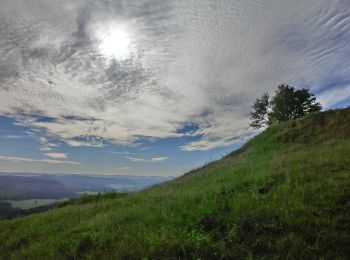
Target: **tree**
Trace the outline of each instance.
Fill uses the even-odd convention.
[[[299,89],[297,90],[293,87],[285,84],[281,84],[276,91],[274,96],[270,99],[268,93],[264,93],[261,98],[257,98],[253,106],[252,105],[253,110],[250,114],[251,123],[249,124],[255,129],[257,129],[273,123],[278,123],[292,119],[296,119],[301,118],[310,113],[319,111],[323,108],[320,103],[315,101],[316,99],[313,94],[310,93],[308,89]]]
[[[264,93],[261,98],[257,98],[253,106],[253,110],[250,114],[251,123],[249,124],[255,129],[257,129],[262,127],[268,124],[268,115],[269,99],[269,95],[268,93]]]

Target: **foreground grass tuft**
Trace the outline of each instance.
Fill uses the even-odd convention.
[[[272,126],[252,140],[241,149],[218,161],[186,174],[180,178],[139,193],[132,194],[88,196],[78,201],[47,212],[13,220],[0,222],[0,259],[35,259],[42,258],[65,259],[140,259],[244,259],[248,258],[309,259],[350,259],[350,109],[348,109],[329,111],[311,115],[302,120],[291,121],[277,126]]]

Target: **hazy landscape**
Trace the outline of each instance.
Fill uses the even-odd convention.
[[[137,259],[141,256],[146,258],[157,259],[172,257],[179,259],[199,258],[204,259],[286,258],[309,259],[325,258],[347,259],[350,254],[350,210],[349,206],[350,190],[349,158],[350,150],[350,108],[343,110],[329,111],[313,115],[301,120],[293,120],[278,126],[270,127],[239,150],[232,153],[222,159],[190,172],[179,178],[140,192],[128,194],[111,193],[97,196],[89,195],[43,213],[13,220],[0,222],[0,256],[5,259],[16,258],[93,258]]]
[[[149,177],[139,176],[92,176],[61,174],[47,174],[13,173],[0,173],[0,217],[11,217],[32,212],[27,210],[32,209],[33,212],[37,211],[52,208],[52,204],[78,198],[85,194],[93,194],[111,192],[121,193],[138,191],[146,188],[152,185],[172,179],[168,177],[147,176]]]
[[[32,259],[75,260],[85,259],[148,260],[176,260],[297,259],[350,260],[350,0],[305,0],[301,1],[267,0],[0,0],[0,260]]]

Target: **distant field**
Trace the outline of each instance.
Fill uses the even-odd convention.
[[[48,205],[57,202],[66,200],[68,199],[61,199],[57,200],[53,199],[29,199],[27,200],[3,200],[3,202],[6,202],[11,204],[12,208],[28,209],[38,207]]]
[[[110,184],[106,186],[112,189],[117,192],[129,192],[138,190],[140,188],[135,187],[131,185],[112,184]]]

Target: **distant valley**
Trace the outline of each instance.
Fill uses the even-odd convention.
[[[66,200],[79,198],[83,194],[90,194],[106,192],[128,192],[137,191],[148,187],[171,179],[170,177],[148,176],[92,176],[73,174],[42,174],[8,173],[0,173],[0,217],[11,217],[21,215],[26,215],[35,212],[45,210],[54,206],[54,203]]]

